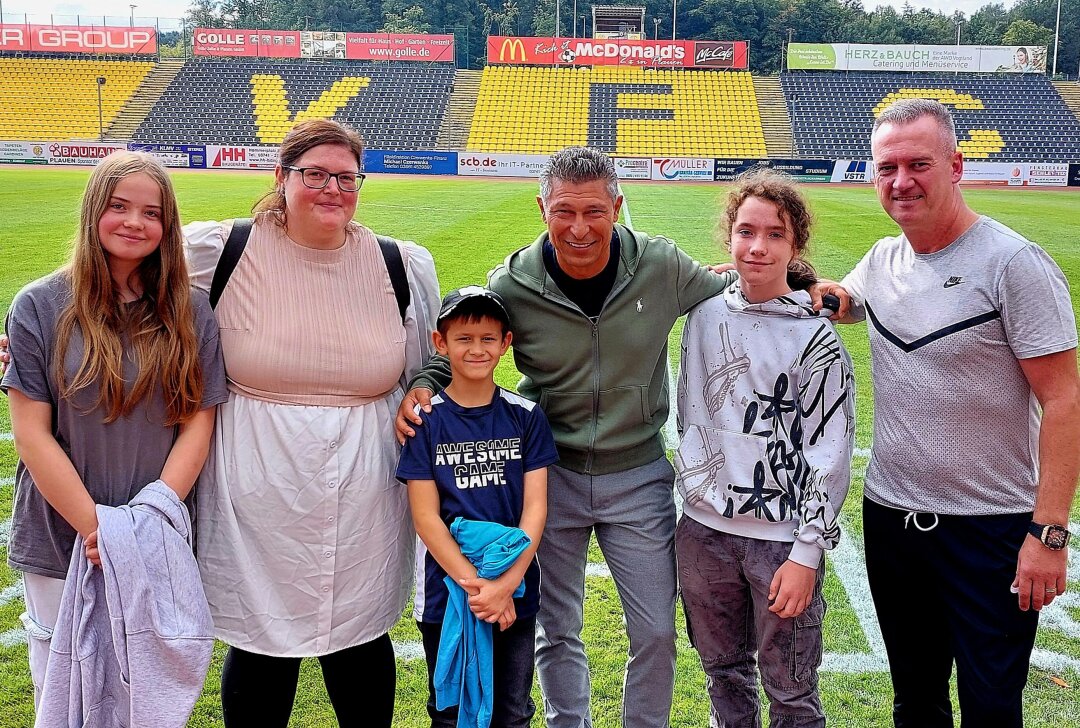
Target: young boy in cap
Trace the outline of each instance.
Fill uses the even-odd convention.
[[[449,359],[453,382],[431,401],[431,413],[419,412],[424,422],[404,446],[397,475],[407,482],[414,523],[422,544],[417,553],[417,582],[414,612],[423,640],[429,676],[428,710],[433,728],[457,726],[458,707],[438,710],[434,677],[450,589],[443,580],[447,575],[468,594],[468,608],[477,619],[497,626],[492,639],[493,689],[491,724],[494,728],[527,728],[536,709],[531,699],[535,616],[539,608],[540,569],[535,556],[547,516],[547,466],[558,460],[551,429],[537,404],[496,386],[492,373],[512,342],[509,316],[501,297],[486,288],[471,286],[450,292],[443,301],[433,338],[436,349]],[[449,528],[457,517],[519,528],[528,536],[528,545],[499,578],[482,579]],[[523,581],[525,595],[513,598]]]

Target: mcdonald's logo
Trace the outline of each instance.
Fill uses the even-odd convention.
[[[517,61],[526,62],[526,53],[524,44],[520,38],[505,38],[500,48],[499,57],[499,62],[513,62]],[[520,58],[517,57],[520,52]]]

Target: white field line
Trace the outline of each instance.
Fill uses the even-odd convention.
[[[396,658],[403,661],[408,661],[420,659],[424,659],[425,655],[421,641],[407,641],[394,643],[394,649]]]
[[[0,433],[0,441],[13,441],[13,433]]]
[[[10,535],[11,523],[11,519],[8,519],[0,523],[0,548],[6,549]]]
[[[20,627],[0,633],[0,649],[9,649],[26,643],[26,634],[23,628]]]
[[[861,546],[849,531],[840,540],[837,546],[828,556],[834,572],[842,583],[851,607],[870,648],[870,652],[843,655],[830,653],[825,656],[821,670],[832,672],[857,673],[887,671],[888,666],[885,649],[869,589]]]
[[[0,591],[0,606],[3,606],[16,599],[22,599],[24,595],[24,586],[21,578],[18,582]]]

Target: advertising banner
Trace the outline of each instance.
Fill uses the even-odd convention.
[[[789,70],[907,71],[914,72],[1029,73],[1046,73],[1046,48],[1042,46],[913,45],[880,45],[845,43],[792,43],[788,45],[787,66]]]
[[[209,169],[273,169],[277,163],[279,148],[275,146],[244,146],[206,145],[205,166]]]
[[[648,158],[623,158],[615,157],[613,161],[619,179],[626,180],[651,180],[652,160]]]
[[[452,63],[455,59],[454,35],[381,34],[365,33],[347,33],[346,38],[346,58],[360,60],[379,60],[445,62]]]
[[[1010,186],[1066,186],[1069,181],[1069,165],[1064,163],[1009,163],[965,162],[962,182],[970,184],[1003,185]]]
[[[1074,163],[1067,165],[1069,166],[1068,179],[1068,186],[1080,186],[1080,164]]]
[[[1033,186],[1053,186],[1062,187],[1068,185],[1069,171],[1069,165],[1064,163],[1031,163],[1022,166],[1026,167],[1025,184]]]
[[[833,160],[771,159],[715,159],[715,179],[719,181],[730,181],[735,179],[741,174],[757,167],[767,167],[785,172],[801,182],[833,182],[834,164]]]
[[[196,28],[193,34],[193,53],[198,56],[300,58],[300,31],[281,31]]]
[[[530,155],[503,153],[486,153],[463,152],[458,155],[458,174],[465,176],[504,177],[525,177],[538,178],[549,159],[549,155]]]
[[[48,144],[48,164],[55,165],[97,165],[101,159],[118,150],[126,150],[126,144],[88,142],[84,143],[68,142],[53,142]]]
[[[564,65],[575,66],[627,65],[645,67],[746,69],[748,65],[748,44],[744,41],[737,41],[605,40],[589,38],[566,38],[502,36],[488,36],[488,64]]]
[[[681,181],[713,181],[714,177],[715,160],[711,158],[657,158],[652,158],[651,180]]]
[[[0,51],[50,52],[57,53],[132,54],[156,54],[157,33],[154,27],[65,26],[0,23]]]
[[[863,160],[852,160],[842,159],[835,161],[831,178],[831,182],[840,183],[868,183],[872,181],[872,162]]]
[[[128,145],[128,150],[146,152],[157,159],[167,167],[190,168],[206,168],[206,147],[202,145],[132,143]]]
[[[7,141],[0,141],[0,164],[48,164],[48,154],[45,144],[41,142]]]
[[[363,158],[365,172],[415,174],[452,175],[458,174],[458,152],[422,151],[407,151],[365,150]]]
[[[325,31],[237,30],[197,28],[193,33],[195,55],[206,56],[376,60],[454,62],[454,36],[447,35],[350,33]]]

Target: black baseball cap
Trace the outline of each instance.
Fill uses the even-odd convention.
[[[486,302],[491,308],[494,317],[509,322],[509,314],[504,301],[498,294],[485,287],[474,285],[456,289],[447,294],[443,299],[437,321],[441,321],[450,315],[462,304],[467,301]]]

